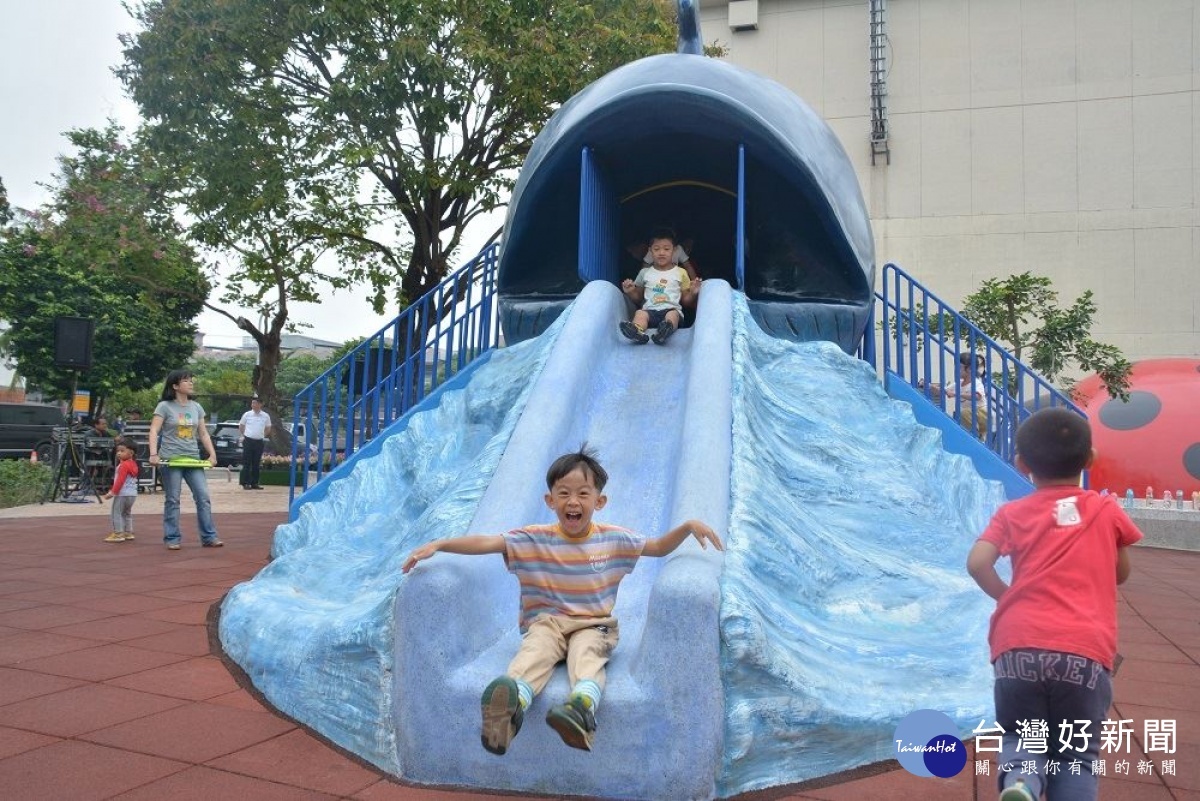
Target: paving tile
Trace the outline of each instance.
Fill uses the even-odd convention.
[[[0,760],[57,742],[58,738],[38,733],[0,726]]]
[[[6,597],[13,594],[47,589],[51,589],[58,585],[54,583],[22,579],[17,579],[6,577],[0,578],[0,597]]]
[[[102,641],[119,642],[174,631],[178,628],[175,624],[129,615],[120,615],[92,621],[53,628],[51,632]]]
[[[71,737],[167,710],[182,704],[182,700],[99,684],[86,684],[80,686],[26,700],[3,707],[2,714],[6,725],[61,737]]]
[[[98,600],[91,604],[92,608],[117,614],[126,614],[156,610],[176,606],[179,602],[169,599],[159,598],[144,594],[145,590],[139,590],[134,587],[129,587],[127,594],[113,596],[109,598]]]
[[[74,741],[62,741],[41,748],[37,748],[0,761],[0,784],[8,798],[32,801],[98,801],[180,771],[185,765],[158,757],[126,752],[90,743]]]
[[[215,799],[252,799],[256,801],[334,801],[337,797],[310,790],[301,790],[294,786],[285,785],[205,767],[197,766],[123,794],[115,796],[112,801],[161,801],[166,798],[172,801],[211,801]]]
[[[211,698],[205,702],[258,712],[273,712],[272,708],[259,701],[249,692],[243,689]]]
[[[1156,766],[1159,770],[1161,780],[1165,782],[1171,788],[1185,789],[1194,792],[1200,792],[1200,746],[1192,743],[1184,743],[1179,745],[1175,754],[1167,755],[1157,755]],[[1163,758],[1174,760],[1174,775],[1162,775],[1161,762]]]
[[[0,613],[30,608],[39,605],[37,602],[26,600],[21,600],[14,597],[4,597],[0,599]]]
[[[1156,682],[1127,679],[1119,672],[1114,679],[1114,700],[1119,705],[1124,702],[1128,702],[1179,710],[1186,710],[1192,713],[1189,717],[1200,721],[1200,715],[1193,714],[1200,711],[1200,695],[1195,688],[1174,684],[1161,684]],[[0,639],[0,648],[4,642]]]
[[[92,640],[92,647],[26,661],[20,664],[24,669],[83,679],[89,681],[102,681],[180,661],[185,658],[180,655],[134,648],[119,644],[96,645]],[[6,640],[0,640],[1,649]]]
[[[0,614],[0,625],[31,630],[46,630],[66,625],[99,619],[110,616],[111,613],[95,610],[89,610],[71,606],[47,604]]]
[[[0,665],[21,665],[32,660],[76,650],[95,647],[96,641],[39,631],[27,631],[20,634],[16,634],[0,639]]]
[[[1179,684],[1200,687],[1200,665],[1190,663],[1156,662],[1142,659],[1140,649],[1136,656],[1128,656],[1121,665],[1118,672],[1117,680],[1154,682],[1168,684]]]
[[[179,601],[212,602],[222,597],[227,590],[223,588],[219,589],[207,584],[199,584],[150,592],[149,595]]]
[[[230,693],[238,689],[238,685],[222,662],[214,656],[205,656],[174,663],[166,666],[112,679],[107,684],[188,700],[199,701]]]
[[[376,783],[379,775],[359,765],[318,740],[307,732],[297,729],[285,734],[210,762],[208,766],[277,782],[339,795],[348,795]]]
[[[1160,637],[1160,641],[1150,641],[1134,643],[1122,642],[1123,648],[1118,648],[1119,652],[1133,654],[1136,659],[1151,662],[1182,664],[1197,664],[1195,660],[1191,657],[1181,648]],[[1120,670],[1124,671],[1124,664]]]
[[[176,623],[199,625],[205,625],[211,603],[189,603],[139,613],[144,616],[152,619]]]
[[[67,569],[30,567],[14,572],[12,578],[20,580],[26,580],[52,586],[78,586],[110,581],[112,576],[106,573],[68,570]]]
[[[85,735],[91,741],[139,752],[197,763],[203,763],[282,734],[296,726],[270,714],[252,712],[221,705],[191,703],[180,707]]]
[[[1149,785],[1112,779],[1101,779],[1099,786],[1097,801],[1174,801],[1174,797],[1167,787],[1160,785]]]
[[[1115,706],[1114,714],[1121,719],[1132,719],[1136,738],[1145,746],[1147,742],[1145,720],[1152,720],[1156,729],[1161,730],[1164,723],[1169,726],[1173,723],[1175,730],[1175,740],[1177,744],[1187,743],[1200,745],[1200,726],[1195,725],[1192,720],[1186,717],[1186,713],[1181,713],[1177,710],[1149,706],[1133,703],[1122,703]],[[1146,752],[1148,757],[1160,758],[1163,754]]]
[[[97,589],[92,586],[64,586],[7,596],[8,598],[54,604],[75,604],[91,608],[91,602],[101,598],[109,597],[115,593],[109,590]]]
[[[0,638],[24,632],[27,630],[21,629],[4,626],[0,626]]]
[[[129,646],[190,656],[202,656],[210,653],[208,634],[204,627],[194,625],[170,624],[175,628],[165,633],[124,641]]]
[[[5,667],[0,667],[0,707],[39,696],[49,695],[81,684],[80,680]]]

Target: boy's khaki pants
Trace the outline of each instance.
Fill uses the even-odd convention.
[[[614,617],[594,618],[575,618],[551,615],[542,615],[536,619],[525,634],[520,648],[508,667],[507,676],[527,682],[532,688],[535,695],[541,692],[549,680],[556,665],[566,659],[569,682],[572,688],[579,680],[588,679],[596,682],[603,692],[605,684],[605,667],[619,639],[618,623]]]

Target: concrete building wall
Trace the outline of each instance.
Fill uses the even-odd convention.
[[[855,166],[872,216],[880,264],[895,261],[955,306],[984,280],[1029,270],[1051,278],[1065,303],[1092,288],[1099,308],[1095,335],[1122,348],[1130,358],[1200,355],[1200,237],[1196,201],[1200,186],[1200,0],[887,0],[889,73],[887,78],[891,163],[871,165],[867,0],[759,0],[758,30],[733,32],[729,27],[727,1],[701,0],[702,29],[706,41],[718,40],[729,47],[729,61],[775,78],[807,101],[837,133]]]

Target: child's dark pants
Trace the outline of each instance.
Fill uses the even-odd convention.
[[[1092,762],[1100,758],[1101,726],[1112,700],[1112,686],[1110,672],[1094,660],[1074,654],[1034,649],[1019,649],[1003,653],[994,664],[996,721],[1003,729],[1003,752],[998,755],[1000,790],[1021,778],[1036,799],[1045,790],[1048,801],[1095,801],[1099,780],[1092,772]],[[1027,740],[1019,746],[1018,722],[1046,721],[1045,752]],[[1077,774],[1070,767],[1073,761],[1079,761]],[[1115,753],[1114,758],[1129,758],[1128,754]],[[1022,772],[1032,764],[1036,772]],[[1085,746],[1083,721],[1087,721]]]

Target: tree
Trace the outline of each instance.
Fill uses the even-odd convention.
[[[966,298],[962,314],[992,338],[1006,345],[1018,360],[1024,361],[1051,382],[1059,382],[1069,391],[1075,382],[1066,379],[1064,375],[1073,369],[1098,374],[1110,397],[1127,399],[1131,366],[1117,347],[1094,340],[1091,336],[1096,307],[1091,290],[1087,290],[1067,308],[1061,308],[1051,279],[1027,272],[1002,279],[988,279],[977,291]]]
[[[260,0],[144,0],[133,12],[143,30],[124,39],[124,65],[117,71],[150,123],[148,139],[170,164],[188,166],[189,200],[208,188],[235,199],[212,218],[218,225],[246,226],[260,210],[253,207],[261,187],[286,191],[286,205],[265,196],[275,224],[292,219],[295,201],[305,204],[304,232],[338,249],[348,279],[370,281],[375,308],[381,312],[393,285],[400,308],[440,282],[472,221],[502,204],[533,138],[557,106],[599,76],[635,58],[675,49],[670,3],[663,0],[371,0],[264,2]],[[364,222],[393,229],[390,242],[368,233]],[[260,241],[277,227],[265,223],[249,239]]]
[[[0,178],[0,226],[7,224],[13,218],[13,214],[11,208],[8,198],[7,191],[3,182],[2,178]]]
[[[112,126],[104,130],[75,130],[66,134],[78,152],[59,158],[59,171],[50,202],[22,224],[5,229],[0,244],[0,317],[12,321],[7,344],[29,383],[56,397],[69,398],[76,376],[72,371],[54,366],[54,317],[63,316],[91,317],[95,322],[92,368],[79,374],[79,385],[92,391],[92,413],[98,413],[106,397],[118,388],[141,389],[160,381],[168,370],[183,365],[194,349],[195,326],[190,322],[198,315],[208,284],[198,261],[169,213],[155,166],[122,142],[119,128]]]

